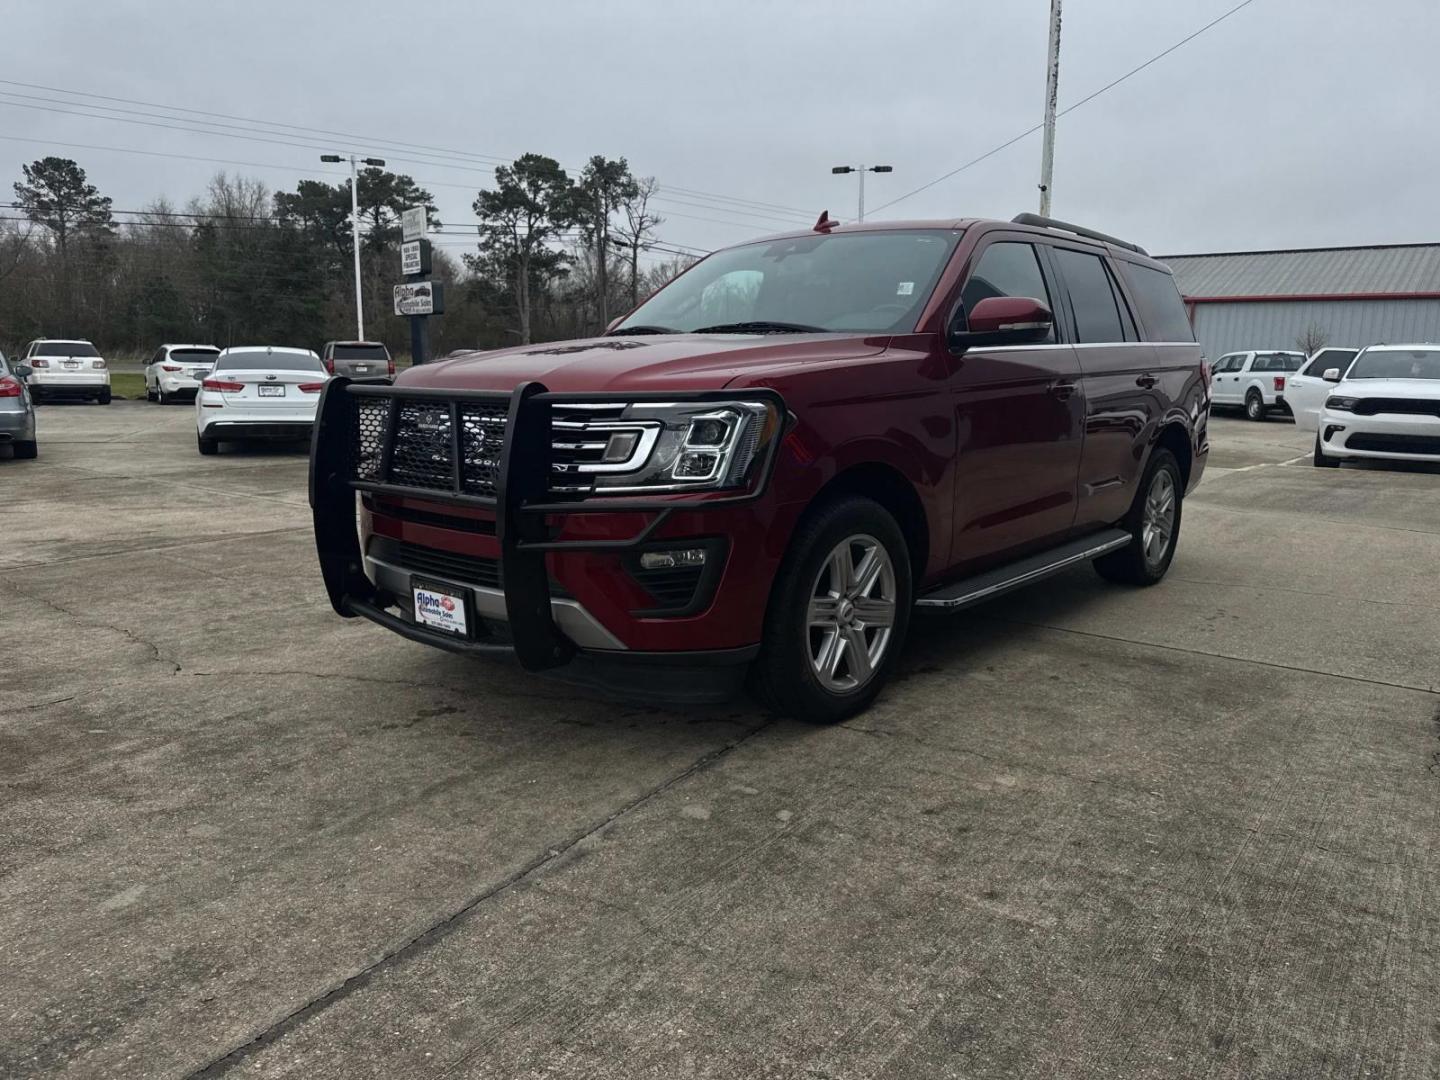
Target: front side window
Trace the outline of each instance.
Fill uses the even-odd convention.
[[[786,330],[825,332],[911,332],[961,233],[949,230],[899,230],[892,232],[866,232],[810,235],[748,245],[716,252],[667,285],[623,321],[612,333],[772,332]]]
[[[1326,349],[1318,353],[1300,373],[1307,376],[1322,378],[1325,371],[1334,368],[1338,369],[1343,377],[1346,371],[1358,353],[1358,350],[1335,349]]]
[[[1099,256],[1063,248],[1053,248],[1052,253],[1068,291],[1075,320],[1077,343],[1121,342],[1125,340],[1116,299],[1102,260]]]
[[[1400,349],[1366,350],[1357,357],[1344,377],[1348,380],[1370,379],[1440,380],[1440,348]]]
[[[982,252],[963,288],[961,298],[964,309],[968,314],[980,300],[992,297],[1023,297],[1037,300],[1054,310],[1034,246],[1028,243],[1004,241],[992,244]],[[1043,341],[1054,342],[1055,338],[1053,328]]]

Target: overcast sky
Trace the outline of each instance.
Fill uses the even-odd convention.
[[[663,239],[708,249],[811,220],[824,207],[844,221],[855,217],[855,178],[830,175],[832,164],[887,163],[895,172],[869,178],[867,204],[874,209],[1036,125],[1042,119],[1048,0],[855,0],[700,3],[678,0],[379,3],[372,0],[254,0],[242,6],[177,0],[9,0],[2,79],[401,141],[505,160],[527,151],[547,153],[573,169],[594,153],[621,157],[665,188]],[[1158,253],[1439,240],[1440,0],[1256,0],[1247,8],[1059,122],[1053,214],[1121,235]],[[0,84],[0,189],[6,198],[23,162],[49,153],[76,158],[118,209],[139,208],[161,194],[183,204],[218,167],[249,173],[282,190],[325,169],[315,158],[325,148],[378,154],[434,192],[447,226],[469,223],[474,189],[490,182],[481,162],[455,162],[365,141],[289,133],[304,148],[204,135],[16,107],[15,102],[75,109],[78,97]],[[1222,14],[1239,0],[1066,0],[1060,90],[1062,109]],[[875,217],[999,216],[1036,209],[1039,133]],[[59,145],[84,144],[256,163],[248,168]],[[767,210],[716,195],[794,209]]]

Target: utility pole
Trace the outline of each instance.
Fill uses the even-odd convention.
[[[866,166],[859,166],[838,166],[832,168],[832,174],[840,174],[859,173],[859,192],[857,212],[857,222],[864,222],[865,195],[865,172],[884,173],[893,172],[893,167],[888,165]]]
[[[357,341],[365,340],[364,327],[360,246],[360,228],[359,223],[357,158],[353,154],[348,157],[351,170],[352,232],[353,262],[354,272],[357,328]],[[320,161],[328,163],[339,163],[345,160],[341,155],[322,155]],[[365,158],[362,162],[368,166],[383,167],[386,163],[383,159],[373,158]]]
[[[1061,10],[1062,0],[1051,0],[1047,69],[1046,99],[1044,122],[1044,139],[1042,155],[1039,212],[1041,216],[1050,217],[1053,175],[1055,130],[1058,92],[1059,60],[1062,15]]]

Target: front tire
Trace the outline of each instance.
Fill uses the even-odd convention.
[[[27,441],[16,441],[12,443],[15,458],[24,460],[35,459],[38,455],[38,443],[34,440]]]
[[[1183,481],[1177,461],[1170,451],[1158,447],[1153,453],[1130,510],[1119,526],[1132,534],[1132,542],[1125,547],[1096,559],[1093,564],[1097,573],[1106,580],[1141,586],[1155,585],[1164,577],[1174,556],[1180,530],[1183,495]]]
[[[218,440],[205,438],[197,433],[197,446],[198,450],[201,455],[210,456],[218,453]]]
[[[1314,467],[1325,468],[1338,468],[1340,464],[1339,459],[1329,457],[1322,452],[1320,433],[1317,431],[1313,455],[1313,463]]]
[[[752,685],[758,697],[774,711],[820,725],[839,722],[868,708],[894,670],[906,635],[913,599],[913,581],[908,548],[900,528],[888,511],[868,498],[847,495],[812,512],[797,530],[772,590],[759,657],[751,670]]]
[[[1252,390],[1247,394],[1245,402],[1245,413],[1248,419],[1257,422],[1266,420],[1267,411],[1261,394],[1257,391]]]

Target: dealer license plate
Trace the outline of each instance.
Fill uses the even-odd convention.
[[[268,397],[277,397],[285,395],[285,385],[270,385],[262,384],[258,386],[258,395]]]
[[[460,637],[470,637],[470,627],[467,612],[467,598],[462,592],[427,582],[412,580],[412,590],[416,620],[420,625]]]

